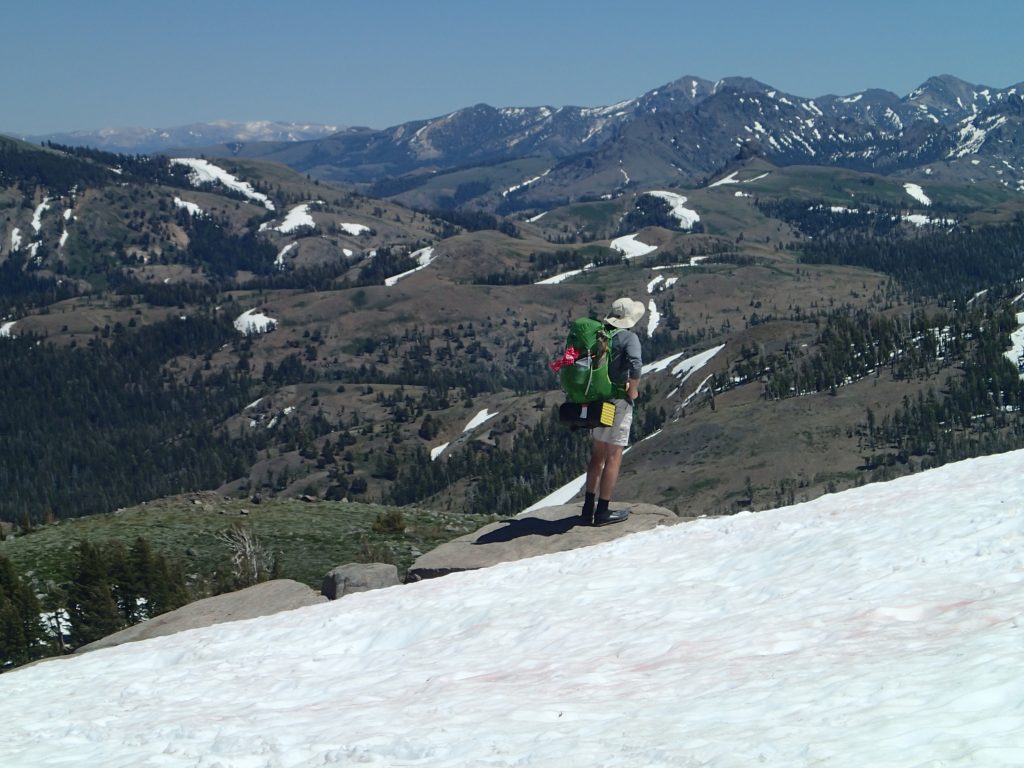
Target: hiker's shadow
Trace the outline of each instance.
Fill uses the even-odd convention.
[[[506,521],[504,526],[482,535],[475,540],[473,544],[484,544],[506,542],[527,536],[552,536],[566,533],[578,524],[578,516],[574,515],[554,520],[547,520],[536,517],[517,518]]]

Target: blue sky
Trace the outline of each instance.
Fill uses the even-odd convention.
[[[277,0],[93,0],[35,0],[5,4],[3,15],[5,65],[0,70],[0,130],[27,133],[128,126],[169,127],[200,121],[264,119],[382,127],[443,114],[481,101],[496,106],[601,106],[636,96],[687,74],[712,79],[733,75],[749,76],[797,96],[846,95],[872,86],[904,95],[934,74],[952,74],[970,82],[1000,88],[1024,81],[1024,64],[1019,52],[1024,6],[1019,0],[979,0],[971,5],[947,0],[861,0],[851,3],[793,0],[666,1],[550,0],[388,0],[305,0],[295,4]]]

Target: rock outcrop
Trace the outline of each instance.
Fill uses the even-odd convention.
[[[338,599],[348,594],[392,586],[400,584],[397,567],[393,564],[377,563],[351,563],[333,568],[322,580],[321,594],[330,600]]]
[[[579,526],[579,503],[545,508],[486,526],[477,531],[441,545],[418,558],[407,571],[406,582],[436,577],[458,571],[473,570],[533,556],[569,550],[609,541],[629,534],[683,521],[670,510],[648,503],[614,503],[612,508],[629,508],[631,515],[626,521],[603,527]]]
[[[308,586],[292,580],[280,579],[262,583],[237,591],[202,599],[130,627],[78,648],[75,652],[80,653],[170,634],[190,629],[273,614],[326,601],[326,599]]]
[[[406,582],[437,577],[454,572],[484,568],[500,563],[602,543],[633,533],[684,521],[668,509],[646,503],[620,503],[612,506],[630,509],[631,515],[626,521],[603,527],[579,526],[579,503],[546,508],[487,525],[477,531],[441,545],[417,559],[406,574]],[[341,565],[333,569],[324,577],[320,593],[301,583],[284,579],[269,581],[239,591],[206,598],[115,633],[77,649],[80,653],[225,622],[254,618],[340,598],[347,594],[400,584],[395,565],[373,563]]]

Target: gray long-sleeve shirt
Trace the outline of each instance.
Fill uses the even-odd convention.
[[[614,384],[623,385],[630,379],[639,379],[642,371],[642,352],[640,340],[636,333],[630,330],[619,329],[612,338],[610,348],[609,377]]]

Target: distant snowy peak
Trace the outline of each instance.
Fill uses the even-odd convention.
[[[1023,93],[1020,85],[1002,89],[997,89],[986,86],[974,85],[949,75],[930,78],[923,84],[908,95],[907,102],[917,108],[947,122],[954,122],[987,109],[997,104],[1004,103],[1013,96]]]
[[[149,153],[175,149],[212,146],[237,142],[296,142],[322,138],[343,130],[340,126],[305,123],[259,120],[244,122],[220,121],[197,123],[169,128],[132,127],[99,129],[94,131],[77,131],[25,137],[36,143],[48,141],[71,146],[87,146],[113,152],[132,153]]]

